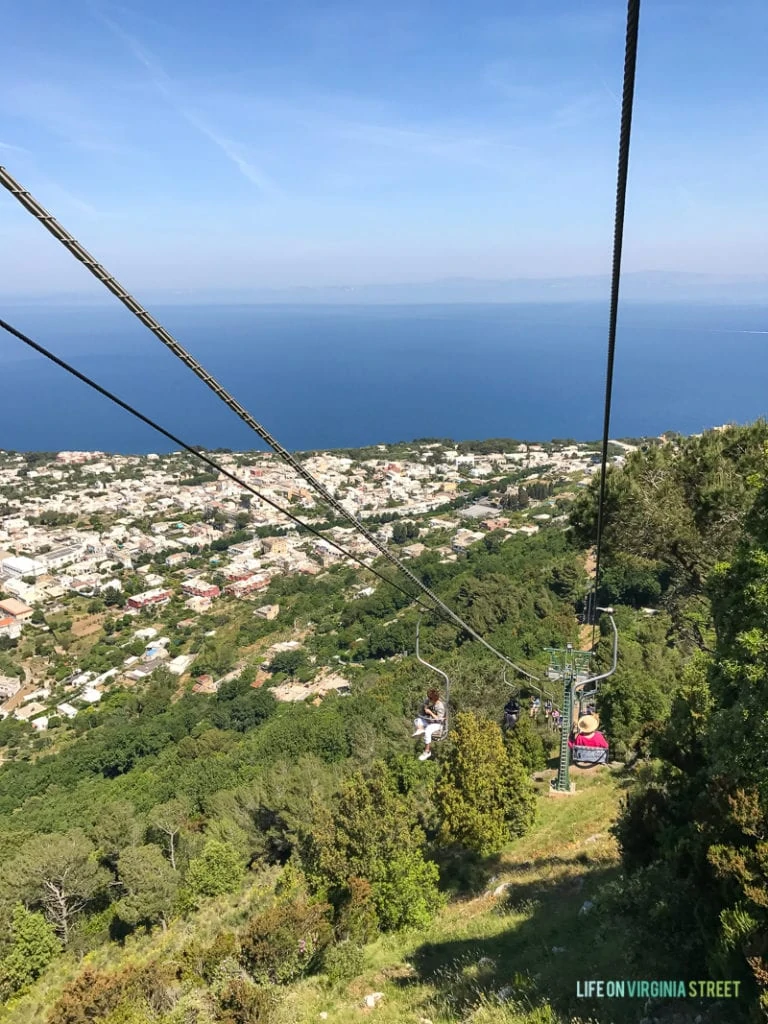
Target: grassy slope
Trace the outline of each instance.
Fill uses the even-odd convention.
[[[577,916],[584,901],[598,896],[601,882],[618,871],[616,847],[607,830],[616,813],[621,788],[618,778],[605,770],[577,773],[576,796],[540,799],[538,820],[531,834],[512,844],[493,867],[489,890],[509,882],[503,895],[455,900],[439,913],[429,928],[383,937],[365,949],[366,971],[350,982],[331,987],[322,976],[310,978],[286,989],[280,1017],[286,1024],[307,1024],[326,1012],[328,1021],[346,1024],[372,1016],[382,1024],[416,1024],[426,1017],[435,1024],[468,1020],[483,1024],[559,1024],[577,1014],[586,1021],[592,1011],[602,1024],[634,1024],[641,1016],[642,1003],[626,1004],[629,1013],[618,1015],[574,998],[576,978],[624,977],[620,943],[595,938],[588,919]],[[213,902],[192,918],[174,923],[166,935],[156,931],[149,940],[137,936],[122,948],[109,943],[87,957],[94,967],[113,968],[158,957],[175,960],[175,952],[193,936],[208,942],[223,927],[238,927],[264,900],[277,878],[271,869],[245,893]],[[36,1024],[44,1019],[62,988],[81,969],[70,957],[58,962],[26,996],[0,1014],[2,1024]],[[510,998],[534,1007],[547,998],[557,1010],[556,1014],[517,1015],[509,1002],[503,1007],[493,994],[508,985],[514,991]],[[385,993],[375,1011],[361,1009],[366,993]],[[565,947],[565,953],[552,953],[553,947]],[[485,1009],[472,1013],[484,1001]]]
[[[615,817],[625,781],[610,770],[575,772],[577,794],[550,799],[542,782],[537,822],[530,834],[512,844],[490,868],[486,895],[455,900],[439,912],[428,928],[382,937],[365,949],[365,970],[351,981],[332,986],[324,976],[315,976],[283,989],[278,1024],[307,1024],[325,1019],[332,1024],[350,1024],[370,1018],[380,1024],[637,1024],[650,1016],[644,1000],[591,1000],[576,998],[576,980],[633,978],[669,976],[662,963],[645,970],[629,965],[624,954],[623,921],[607,922],[594,913],[578,914],[586,899],[599,902],[602,887],[620,872],[616,845],[608,830]],[[109,942],[86,958],[96,968],[119,969],[123,964],[177,959],[178,951],[192,939],[209,943],[222,929],[237,930],[249,916],[269,903],[279,869],[269,869],[238,895],[213,901],[192,917],[174,922],[167,932],[131,938],[123,948]],[[64,957],[43,976],[33,990],[0,1013],[0,1024],[42,1024],[64,985],[82,969],[72,957]],[[682,1000],[652,1014],[655,1020],[690,1024],[702,1009]],[[126,1024],[208,1020],[183,1011],[168,1018],[138,1011]],[[366,994],[384,993],[375,1011],[363,1007]],[[720,1020],[706,1013],[700,1020]],[[193,999],[205,1001],[202,992]]]
[[[366,949],[368,970],[349,984],[330,990],[321,978],[308,979],[291,990],[286,1007],[285,1020],[303,1024],[320,1019],[318,1013],[327,1012],[329,1021],[345,1024],[361,1020],[361,1004],[367,992],[385,993],[376,1010],[368,1012],[381,1024],[402,1024],[427,1018],[435,1024],[466,1020],[552,1024],[577,1015],[585,1020],[592,1015],[603,1024],[636,1022],[643,1016],[641,1001],[623,1004],[591,1004],[575,997],[577,978],[624,978],[629,973],[622,963],[622,945],[609,935],[598,938],[588,916],[578,917],[584,900],[599,898],[600,885],[618,872],[617,846],[607,831],[616,814],[620,793],[620,781],[607,771],[578,773],[576,796],[540,799],[538,821],[532,833],[512,845],[501,857],[488,891],[509,882],[504,894],[452,902],[426,930],[382,938]],[[517,1000],[530,1007],[550,999],[556,1012],[530,1015],[516,1012],[509,1004]],[[511,988],[506,1008],[492,994]],[[474,1016],[471,1009],[486,1004]]]

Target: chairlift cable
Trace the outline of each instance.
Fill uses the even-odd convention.
[[[597,616],[597,598],[599,586],[605,511],[607,466],[619,297],[631,131],[636,70],[639,24],[640,0],[628,0],[622,102],[619,143],[611,285],[608,346],[605,387],[604,416],[596,537],[595,573],[591,607],[592,623],[592,645],[594,648]]]
[[[553,691],[542,688],[529,684],[525,684],[525,690],[533,690],[537,692],[542,696],[554,702],[558,699]],[[524,686],[520,684],[510,683],[506,678],[506,670],[502,669],[502,680],[504,685],[513,691],[513,696],[519,695]]]
[[[0,167],[0,182],[17,200],[32,215],[132,313],[223,402],[309,484],[322,497],[325,502],[351,524],[354,528],[413,584],[432,601],[443,614],[508,665],[527,678],[534,680],[538,678],[514,663],[489,643],[449,607],[351,513],[328,490],[294,455],[280,444],[147,310],[46,210],[39,204],[35,198],[14,179],[4,167]]]

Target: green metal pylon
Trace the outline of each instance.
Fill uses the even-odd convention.
[[[570,792],[570,777],[569,773],[570,753],[568,742],[572,725],[572,678],[566,676],[563,681],[564,685],[561,730],[560,754],[557,775],[553,788],[559,792]]]
[[[568,740],[572,726],[574,691],[574,684],[584,678],[593,652],[574,651],[572,644],[568,644],[565,649],[559,648],[547,648],[550,658],[549,678],[560,678],[563,683],[563,692],[560,754],[557,776],[552,785],[553,790],[557,792],[571,792],[569,775],[570,755]]]

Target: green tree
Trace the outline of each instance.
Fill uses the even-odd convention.
[[[215,678],[223,675],[233,668],[236,656],[233,645],[213,642],[206,642],[202,648],[195,662],[195,674],[210,674]]]
[[[39,908],[54,927],[64,944],[68,942],[73,922],[103,893],[110,880],[109,874],[99,866],[93,845],[81,830],[74,830],[68,833],[35,836],[22,846],[18,855],[7,867],[2,883],[2,893],[22,901],[28,908]]]
[[[191,861],[184,880],[187,899],[194,907],[202,898],[213,897],[234,891],[239,887],[243,874],[243,864],[238,852],[227,843],[217,840],[209,840],[205,845],[200,856]]]
[[[125,602],[122,593],[115,587],[106,587],[103,592],[103,602],[108,607],[123,607]]]
[[[119,900],[116,908],[121,919],[132,926],[143,924],[149,926],[159,921],[165,929],[177,896],[179,887],[179,877],[157,846],[151,844],[139,847],[129,847],[121,853],[118,863],[118,876],[126,894]]]
[[[635,614],[623,607],[616,610],[616,621],[620,636],[619,659],[616,673],[602,685],[599,697],[601,725],[615,753],[620,755],[639,743],[651,727],[657,728],[668,717],[673,699],[680,686],[683,670],[683,660],[679,650],[667,642],[672,623],[666,612],[648,617]],[[603,663],[607,661],[610,638],[606,635],[601,637],[599,649]]]
[[[588,579],[583,567],[578,566],[574,560],[556,566],[552,569],[550,587],[557,596],[574,603],[584,597],[588,587]]]
[[[652,751],[662,759],[649,767],[629,796],[616,828],[627,878],[617,892],[629,920],[635,921],[633,947],[664,951],[692,973],[743,979],[756,1016],[768,1012],[768,842],[768,781],[765,752],[768,736],[765,710],[768,702],[768,491],[763,463],[762,487],[747,520],[747,529],[731,561],[716,564],[706,579],[716,630],[716,646],[711,655],[701,656],[689,666],[668,723],[652,737]],[[759,481],[747,480],[745,487],[756,487]],[[697,914],[689,914],[694,900]]]
[[[150,811],[149,822],[151,828],[165,837],[167,844],[168,856],[172,869],[176,868],[176,856],[178,837],[189,820],[191,813],[191,804],[187,798],[175,798],[165,803],[157,805]]]
[[[91,827],[90,835],[96,845],[99,854],[106,863],[114,868],[121,853],[126,847],[135,846],[140,840],[144,829],[131,804],[125,801],[113,801],[102,806],[96,821]]]
[[[270,662],[269,669],[271,673],[283,672],[293,678],[306,663],[306,656],[304,652],[300,650],[287,650],[289,651],[278,652]]]
[[[435,788],[435,800],[441,820],[439,841],[446,844],[455,844],[483,856],[497,853],[515,836],[523,834],[532,825],[535,814],[535,795],[532,784],[521,762],[505,749],[500,728],[495,722],[480,719],[469,711],[456,715],[453,733],[453,745],[449,750]]]
[[[607,570],[617,559],[622,567],[618,578],[610,571],[606,581],[609,588],[634,594],[637,601],[653,595],[655,586],[648,574],[654,572],[662,601],[680,623],[684,622],[686,606],[691,596],[703,594],[707,576],[717,562],[732,555],[760,486],[768,424],[760,419],[752,425],[707,432],[697,437],[670,440],[669,444],[631,453],[623,467],[610,469],[606,481],[606,505],[603,558]],[[576,539],[590,545],[594,538],[599,480],[596,476],[590,488],[575,501],[571,517]],[[611,589],[600,595],[600,604],[610,599]],[[626,555],[638,556],[638,561],[619,559]],[[703,646],[692,628],[692,638]]]
[[[507,577],[497,572],[491,572],[481,578],[470,576],[462,581],[457,592],[457,601],[467,621],[474,629],[483,634],[491,633],[501,624],[509,619],[513,609],[520,603],[514,583]]]
[[[304,838],[302,856],[308,876],[316,891],[326,893],[337,909],[349,902],[352,879],[365,879],[370,885],[372,901],[382,929],[389,930],[427,924],[440,904],[437,866],[424,857],[425,836],[407,803],[397,792],[392,779],[384,764],[378,761],[367,775],[358,771],[342,789],[335,808],[323,815],[321,823]]]
[[[522,713],[514,727],[507,730],[505,734],[505,743],[508,753],[512,759],[520,763],[528,775],[544,769],[547,763],[546,752],[542,738],[528,714]]]
[[[18,903],[13,909],[11,926],[5,938],[5,951],[0,960],[0,997],[6,999],[17,993],[22,992],[37,979],[61,951],[61,944],[53,928],[40,913],[31,912]]]

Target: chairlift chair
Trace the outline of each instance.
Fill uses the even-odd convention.
[[[575,746],[571,751],[571,761],[574,766],[581,768],[591,768],[597,765],[607,763],[608,748],[579,746]]]
[[[450,681],[449,677],[445,672],[434,666],[421,657],[419,648],[420,626],[421,618],[417,619],[416,634],[416,645],[415,652],[417,660],[423,665],[440,676],[444,680],[445,686],[445,717],[441,729],[432,736],[433,741],[443,740],[448,733],[449,727],[450,703]]]
[[[574,695],[579,701],[580,711],[585,699],[594,698],[598,689],[598,683],[613,674],[617,668],[618,646],[618,632],[613,616],[613,608],[597,608],[596,610],[607,614],[612,627],[614,638],[612,665],[608,671],[597,676],[591,677],[583,681],[579,686],[574,688]],[[571,762],[580,768],[589,768],[607,762],[608,748],[581,746],[580,748],[577,743],[571,750]]]
[[[506,677],[506,666],[503,666],[502,672],[502,676],[504,684],[512,689],[513,693],[508,702],[508,705],[513,699],[516,701],[518,708],[517,712],[507,711],[507,705],[505,705],[504,712],[504,728],[509,729],[514,728],[518,723],[521,709],[518,701],[519,689],[509,683]]]

